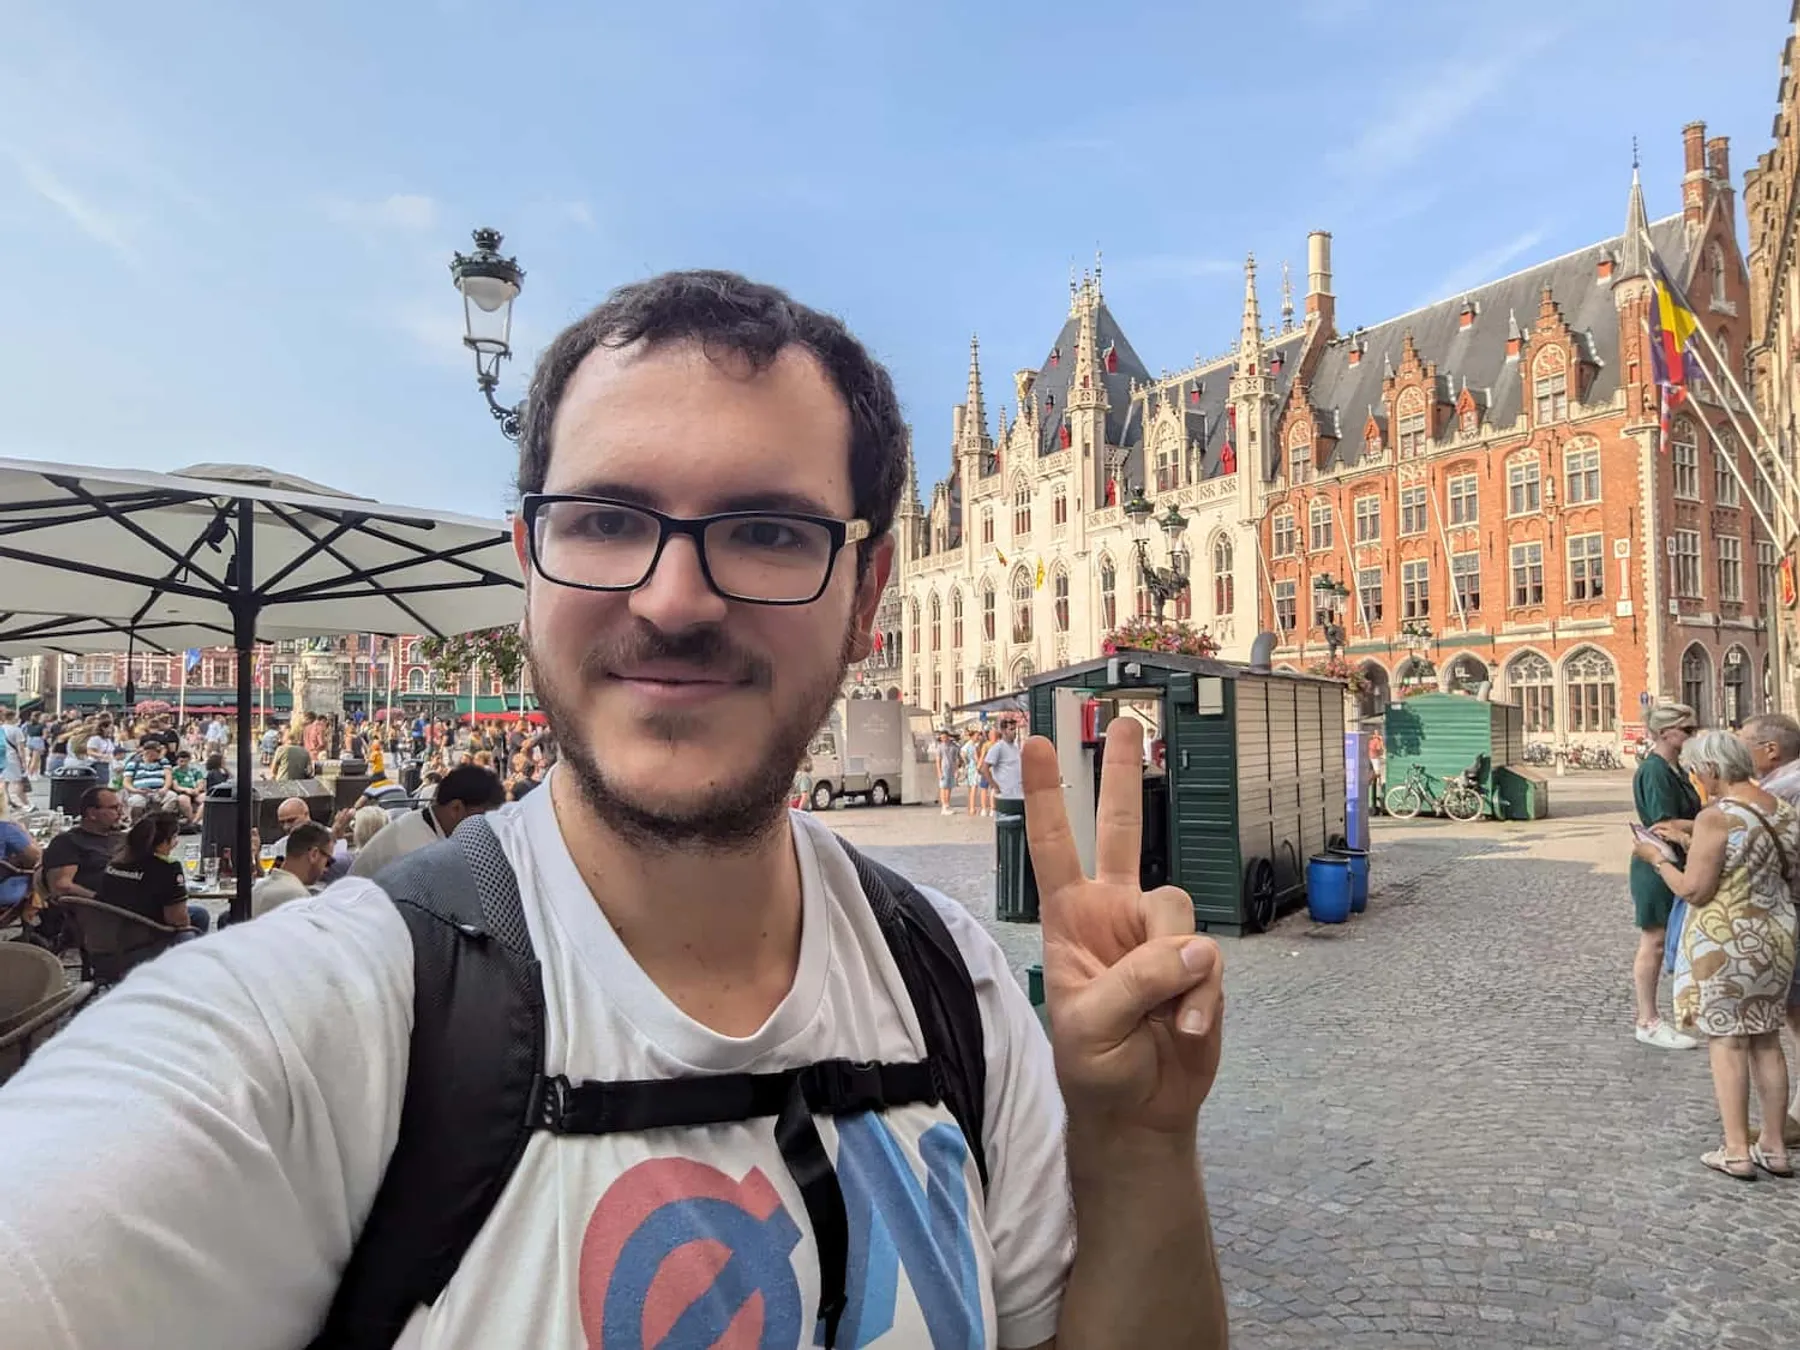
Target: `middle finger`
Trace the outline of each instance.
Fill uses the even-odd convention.
[[[1138,889],[1140,874],[1142,799],[1142,725],[1135,718],[1124,716],[1115,718],[1107,727],[1096,829],[1096,880]]]

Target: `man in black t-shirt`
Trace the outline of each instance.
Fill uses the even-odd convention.
[[[80,799],[80,823],[51,840],[45,851],[42,865],[48,889],[53,898],[75,897],[95,898],[106,868],[117,854],[121,841],[118,829],[123,807],[119,794],[108,787],[96,786],[85,790]]]

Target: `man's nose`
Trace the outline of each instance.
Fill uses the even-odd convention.
[[[722,621],[727,611],[726,601],[708,583],[697,541],[684,536],[675,536],[668,539],[649,576],[629,597],[630,612],[665,631],[676,632]]]

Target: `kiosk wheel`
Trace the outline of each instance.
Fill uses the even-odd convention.
[[[1275,873],[1272,862],[1266,858],[1257,857],[1246,865],[1243,884],[1243,910],[1247,928],[1254,932],[1265,932],[1275,921],[1278,903]]]

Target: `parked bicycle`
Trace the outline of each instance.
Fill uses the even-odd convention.
[[[1440,779],[1414,763],[1403,781],[1388,789],[1384,800],[1388,814],[1401,819],[1413,819],[1429,809],[1434,814],[1439,812],[1453,820],[1466,823],[1481,819],[1484,807],[1483,797],[1475,783],[1473,770],[1465,770],[1461,774]],[[1439,781],[1444,785],[1440,791],[1437,785]]]
[[[1521,752],[1521,762],[1528,765],[1548,765],[1554,763],[1555,753],[1552,746],[1546,742],[1530,742],[1525,744]]]

